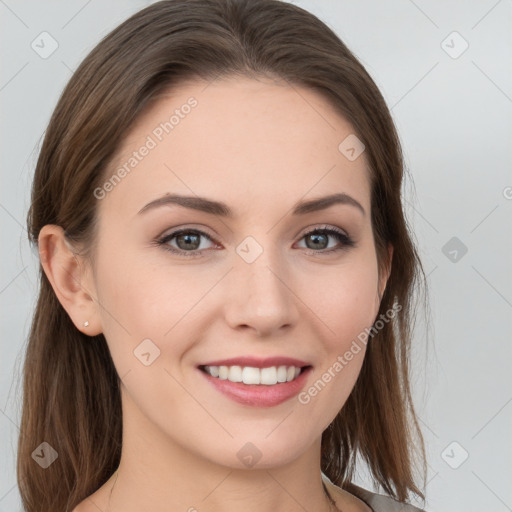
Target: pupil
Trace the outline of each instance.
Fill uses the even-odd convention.
[[[191,248],[190,245],[190,240],[195,238],[196,240],[195,239],[196,244],[195,245],[192,249],[196,249],[198,235],[192,234],[183,234],[179,235],[177,240],[179,244],[180,239],[181,241],[185,240],[186,241],[186,245],[185,247]],[[194,245],[194,241],[192,241],[192,245]]]
[[[318,243],[318,239],[321,237],[326,238],[326,235],[320,234],[313,234],[308,236],[315,241],[313,245],[313,248],[318,248],[319,244]],[[309,246],[308,244],[308,248],[311,248]],[[320,240],[320,244],[321,246],[321,242]],[[326,247],[321,247],[324,248]],[[324,241],[325,243],[325,240]]]

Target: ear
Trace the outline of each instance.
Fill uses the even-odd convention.
[[[79,331],[90,336],[94,336],[102,332],[100,317],[98,313],[97,301],[93,300],[96,294],[92,280],[85,266],[80,264],[70,243],[66,238],[64,231],[60,226],[48,224],[41,229],[38,239],[39,254],[41,263],[45,273],[59,301]],[[88,326],[83,325],[87,320]]]
[[[378,291],[379,297],[379,304],[383,296],[391,271],[392,265],[393,251],[393,247],[389,242],[388,247],[388,260],[382,273],[379,280],[379,287]]]

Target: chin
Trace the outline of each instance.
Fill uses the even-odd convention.
[[[279,436],[275,431],[269,435],[267,431],[263,434],[260,430],[252,435],[248,432],[244,435],[231,440],[223,445],[217,445],[216,453],[208,457],[213,462],[234,469],[269,469],[284,466],[299,458],[310,446],[304,433],[297,430],[296,432],[283,431]]]

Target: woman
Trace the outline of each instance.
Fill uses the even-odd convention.
[[[403,172],[400,143],[383,98],[367,72],[335,34],[313,15],[291,4],[274,0],[167,0],[144,8],[105,37],[80,65],[61,96],[47,130],[35,172],[28,222],[30,241],[38,246],[41,262],[41,288],[31,330],[24,371],[24,402],[18,452],[18,483],[26,511],[231,511],[322,511],[417,510],[406,501],[423,495],[415,480],[415,462],[424,461],[423,443],[411,400],[407,365],[414,286],[423,270],[405,223],[400,194]],[[376,494],[352,484],[359,455],[385,494]]]

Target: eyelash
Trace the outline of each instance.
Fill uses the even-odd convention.
[[[321,228],[316,228],[303,234],[300,240],[310,235],[319,233],[330,235],[338,239],[342,244],[341,246],[325,250],[318,250],[307,249],[308,254],[323,255],[345,250],[355,246],[355,242],[346,234],[337,228],[325,226]],[[173,248],[166,243],[168,242],[177,236],[184,233],[191,233],[203,236],[214,242],[216,241],[208,234],[198,229],[187,228],[174,231],[155,241],[156,245],[174,254],[186,257],[201,257],[202,250],[186,251],[180,250]]]

